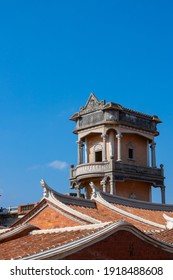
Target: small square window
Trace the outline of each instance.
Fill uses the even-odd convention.
[[[128,157],[129,159],[133,159],[134,157],[134,153],[132,148],[129,148],[128,153]]]

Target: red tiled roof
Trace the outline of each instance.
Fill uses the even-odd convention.
[[[50,231],[45,233],[39,232],[34,234],[30,234],[21,238],[9,241],[0,245],[0,259],[4,260],[11,259],[46,259],[51,257],[52,253],[57,256],[57,259],[63,259],[64,253],[67,255],[72,254],[74,249],[80,250],[90,245],[98,242],[119,231],[129,231],[139,238],[139,239],[144,240],[150,244],[154,244],[162,250],[167,250],[173,254],[173,245],[166,245],[160,240],[147,235],[136,228],[131,224],[124,222],[120,222],[118,223],[114,223],[107,225],[100,225],[100,228],[87,228],[87,226],[83,226],[83,228],[72,230],[66,230],[62,232],[54,232]],[[68,248],[62,246],[68,244]],[[64,252],[64,248],[66,248]]]
[[[97,226],[103,227],[103,223],[128,223],[129,227],[135,230],[143,231],[142,236],[148,236],[143,232],[154,232],[165,227],[166,222],[162,215],[166,212],[171,217],[173,217],[173,212],[157,209],[158,210],[134,207],[135,203],[131,202],[131,206],[113,202],[116,197],[111,197],[106,194],[95,197],[92,201],[81,199],[68,197],[64,195],[61,195],[49,188],[48,189],[47,196],[33,209],[22,218],[14,224],[9,232],[0,235],[0,239],[6,243],[0,244],[0,259],[15,259],[26,258],[28,254],[30,256],[49,249],[60,246],[64,244],[71,244],[72,240],[76,241],[84,237],[92,235],[96,232],[100,233],[100,229],[93,228],[89,230],[88,226]],[[155,240],[157,240],[172,243],[173,237],[173,231],[162,231],[164,233],[154,234]],[[28,223],[42,230],[49,230],[44,232],[41,231],[36,234],[28,234],[32,228],[28,228],[18,235],[18,228],[26,225]],[[84,225],[84,227],[79,229],[78,225]],[[72,228],[70,230],[66,229],[70,227]],[[169,206],[168,209],[172,209]]]
[[[131,223],[137,227],[138,228],[144,231],[153,231],[157,229],[157,227],[150,225],[148,225],[142,222],[137,221],[131,218],[117,212],[113,211],[110,209],[97,202],[96,204],[96,208],[92,208],[76,206],[72,205],[70,207],[80,212],[91,216],[91,217],[99,219],[102,222],[115,222],[121,220]]]
[[[161,231],[161,232],[153,234],[153,237],[161,241],[171,244],[173,244],[173,229],[171,229],[169,230]]]
[[[144,218],[150,221],[165,225],[165,219],[163,217],[163,213],[164,215],[165,211],[160,211],[145,209],[137,208],[128,206],[113,204],[115,206],[127,212],[138,216],[142,218]],[[173,212],[165,212],[171,217],[173,217]]]
[[[41,234],[29,235],[22,237],[19,239],[12,240],[8,242],[1,244],[0,245],[0,259],[2,260],[15,259],[20,259],[29,255],[35,254],[40,252],[46,250],[53,248],[56,246],[64,245],[65,244],[79,239],[83,237],[91,234],[97,231],[99,229],[84,229],[82,230],[77,230],[68,232],[49,233],[45,234],[45,233]]]

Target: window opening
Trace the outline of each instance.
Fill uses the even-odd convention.
[[[129,159],[133,159],[134,157],[134,152],[132,148],[129,148],[128,153],[128,157]]]
[[[96,151],[95,154],[95,162],[102,162],[102,151]]]

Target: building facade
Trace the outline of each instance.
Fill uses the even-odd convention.
[[[77,123],[74,132],[78,137],[77,146],[78,144],[78,162],[77,166],[71,165],[70,177],[71,187],[77,190],[78,196],[80,196],[81,190],[85,189],[87,199],[91,197],[91,188],[90,183],[93,182],[95,186],[103,191],[120,196],[152,202],[152,187],[161,189],[161,200],[164,205],[165,201],[164,169],[162,163],[158,169],[156,162],[156,145],[155,138],[160,134],[157,130],[157,125],[162,121],[155,115],[151,116],[128,109],[118,104],[110,102],[99,101],[93,93],[91,93],[86,105],[81,108],[79,112],[76,113],[70,118]]]

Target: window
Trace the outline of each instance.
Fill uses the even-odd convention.
[[[97,144],[94,146],[94,150],[93,153],[94,151],[95,162],[102,162],[102,149],[103,149],[101,144]]]
[[[95,154],[95,162],[102,162],[102,151],[96,151]]]
[[[128,151],[128,157],[129,159],[133,159],[134,157],[133,149],[131,148],[129,148]]]

